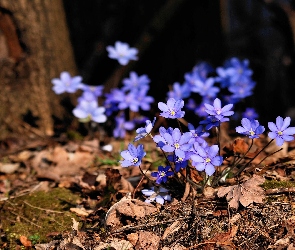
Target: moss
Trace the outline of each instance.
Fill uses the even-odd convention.
[[[38,235],[38,239],[36,237],[36,243],[48,242],[50,240],[45,236],[49,233],[54,232],[61,232],[71,230],[72,222],[72,218],[78,220],[77,216],[69,211],[70,208],[75,206],[79,197],[78,195],[74,194],[69,190],[61,188],[55,188],[48,192],[41,191],[22,196],[4,201],[0,203],[1,209],[0,219],[3,231],[4,231],[6,240],[0,239],[0,247],[6,244],[8,245],[6,249],[15,249],[16,245],[21,245],[18,238],[22,235],[28,238]]]
[[[293,181],[283,181],[271,180],[267,180],[260,186],[263,188],[267,190],[267,189],[282,188],[286,188],[295,187],[295,182]]]

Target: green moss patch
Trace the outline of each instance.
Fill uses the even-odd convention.
[[[293,181],[283,181],[271,180],[267,180],[260,186],[263,188],[267,190],[267,189],[284,188],[288,188],[295,187],[295,182]]]
[[[19,244],[19,237],[22,235],[32,239],[33,238],[34,243],[48,242],[49,238],[45,235],[56,232],[61,232],[70,230],[72,225],[72,218],[78,220],[76,216],[68,210],[75,206],[79,197],[78,195],[74,194],[69,190],[61,188],[56,188],[47,192],[41,191],[36,192],[26,195],[4,201],[0,203],[1,214],[0,212],[1,230],[6,235],[0,239],[0,248],[5,245],[5,249],[15,249],[15,245]]]

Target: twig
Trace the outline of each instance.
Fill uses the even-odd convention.
[[[265,194],[268,195],[276,194],[289,193],[295,193],[295,187],[292,187],[288,188],[279,188],[269,189],[265,191]]]
[[[16,216],[17,216],[22,219],[34,225],[39,228],[43,228],[42,227],[33,222],[26,218],[12,211],[9,212],[13,214]]]
[[[42,208],[34,206],[29,203],[25,201],[24,202],[25,204],[33,208],[48,212],[55,213],[65,213],[61,211],[59,211],[48,209]]]
[[[124,226],[121,228],[111,232],[112,233],[118,233],[126,230],[137,229],[143,227],[149,227],[158,225],[163,224],[169,223],[177,221],[180,221],[192,218],[192,216],[189,216],[187,217],[175,219],[166,220],[166,221],[155,222],[147,224],[142,224],[134,226],[129,225],[125,226]]]

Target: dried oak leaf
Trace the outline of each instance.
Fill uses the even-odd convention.
[[[240,203],[245,207],[249,206],[250,204],[254,202],[258,203],[262,203],[265,196],[265,193],[262,187],[258,186],[264,183],[264,178],[261,176],[257,175],[253,175],[253,177],[241,184],[236,185],[232,186],[224,187],[219,188],[217,193],[218,197],[222,197],[226,195],[226,198],[229,203],[229,207],[237,209],[239,207],[239,203]]]

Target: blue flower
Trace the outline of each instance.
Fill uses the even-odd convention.
[[[188,99],[185,105],[186,109],[193,111],[197,108],[197,105],[194,99],[190,98],[191,99]]]
[[[175,155],[181,158],[184,158],[185,156],[185,152],[189,151],[192,145],[188,142],[191,140],[192,136],[193,135],[189,132],[184,133],[182,134],[178,128],[175,128],[172,132],[172,134],[169,133],[165,133],[163,136],[166,142],[166,144],[162,146],[163,151],[168,152],[170,153],[175,152]]]
[[[121,155],[124,159],[123,161],[120,161],[122,167],[137,166],[139,166],[141,163],[142,158],[147,154],[144,152],[143,145],[138,145],[137,148],[132,144],[129,144],[128,146],[128,150],[123,151],[122,150]]]
[[[171,201],[171,197],[168,193],[169,190],[166,189],[162,187],[151,187],[151,189],[144,189],[141,191],[145,196],[150,197],[145,200],[146,203],[150,203],[154,201],[155,201],[158,203],[163,205],[165,201]]]
[[[95,86],[87,85],[83,83],[80,85],[80,89],[84,91],[84,92],[88,92],[93,94],[95,97],[99,97],[102,96],[103,93],[102,92],[104,88],[104,86],[99,86],[101,85]]]
[[[129,108],[131,111],[138,112],[139,110],[140,102],[138,101],[137,96],[135,92],[130,92],[126,94],[116,98],[119,102],[118,103],[118,107],[121,111],[122,110]]]
[[[218,127],[222,121],[223,122],[229,121],[229,119],[224,117],[220,120],[219,120],[214,116],[207,116],[209,117],[205,117],[207,118],[199,123],[202,125],[205,125],[205,130],[209,130],[214,127]]]
[[[206,103],[204,104],[206,108],[206,110],[205,110],[209,115],[214,116],[217,120],[221,121],[224,117],[233,115],[234,113],[235,112],[231,111],[233,104],[228,104],[223,107],[221,107],[221,103],[220,99],[216,98],[213,103],[213,106]]]
[[[139,106],[142,110],[146,111],[150,110],[150,104],[154,102],[154,98],[150,96],[147,96],[147,93],[149,89],[149,86],[142,86],[141,88],[136,91],[133,91],[133,92],[136,97],[138,104],[139,102]]]
[[[185,112],[180,109],[183,108],[184,104],[184,101],[182,100],[177,100],[177,102],[174,98],[170,98],[169,100],[168,98],[167,104],[160,102],[158,104],[158,108],[163,112],[159,115],[166,118],[170,118],[174,119],[177,118],[181,118],[184,116]]]
[[[97,102],[96,101],[92,101],[88,102],[89,101],[82,100],[78,105],[73,111],[73,114],[82,121],[87,122],[91,120],[92,120],[98,123],[104,123],[107,119],[106,115],[103,113],[105,112],[105,108],[103,107],[99,107]]]
[[[137,55],[138,51],[136,48],[130,48],[128,44],[118,41],[116,43],[115,41],[115,46],[107,46],[106,50],[107,50],[109,54],[109,58],[118,60],[119,64],[123,65],[127,65],[130,60],[136,60],[138,59],[136,55]]]
[[[243,114],[242,112],[242,117],[250,119],[256,119],[258,118],[258,114],[256,112],[254,108],[246,108],[245,112]]]
[[[137,134],[134,140],[135,141],[137,141],[145,137],[151,133],[153,127],[156,120],[156,116],[153,121],[152,123],[150,120],[146,120],[146,124],[145,127],[138,128],[136,131]]]
[[[174,162],[175,168],[175,172],[179,172],[181,168],[185,168],[188,164],[188,160],[190,159],[190,155],[193,153],[189,152],[185,152],[185,157],[183,158],[181,158],[175,155],[176,154],[170,155],[167,156],[167,157],[170,162]]]
[[[172,135],[173,130],[170,126],[167,130],[163,127],[160,127],[159,130],[160,135],[159,133],[159,135],[155,135],[153,138],[154,142],[158,145],[156,146],[161,148],[165,145],[168,144],[168,143],[164,137],[165,134],[168,133],[171,135]]]
[[[282,117],[278,116],[276,119],[276,124],[272,122],[268,122],[268,126],[271,131],[271,132],[268,133],[268,136],[272,139],[276,139],[276,143],[278,146],[282,146],[285,140],[286,141],[290,141],[294,140],[295,128],[295,127],[289,127],[291,120],[291,118],[290,117],[286,117],[284,120]]]
[[[174,98],[176,100],[184,99],[190,96],[190,87],[186,84],[181,85],[180,83],[176,82],[173,85],[173,90],[169,91],[168,94],[168,98]]]
[[[208,115],[206,111],[205,112],[206,108],[204,104],[204,102],[201,103],[195,108],[194,113],[198,115],[200,117],[207,117]]]
[[[170,167],[171,166],[162,167],[164,166],[159,166],[157,172],[153,172],[152,171],[151,176],[156,178],[156,182],[157,184],[166,183],[168,179],[168,177],[173,175],[174,173],[171,171],[169,171]]]
[[[81,76],[77,76],[71,77],[70,73],[65,71],[60,74],[60,78],[55,78],[51,81],[53,85],[54,85],[52,89],[56,94],[60,94],[65,92],[72,93],[76,92],[79,89],[82,82],[82,78]]]
[[[240,126],[236,127],[236,132],[247,136],[252,139],[257,138],[259,138],[259,135],[263,133],[265,130],[264,126],[260,126],[258,121],[256,120],[251,120],[247,118],[243,118],[241,122],[242,124],[242,126]]]
[[[133,130],[135,126],[133,122],[129,121],[126,121],[124,115],[120,115],[122,116],[118,116],[115,118],[116,124],[116,126],[114,130],[113,131],[113,136],[116,138],[125,138],[126,132],[126,130]]]
[[[131,91],[135,89],[139,89],[143,86],[145,86],[149,84],[150,82],[150,80],[147,75],[142,75],[140,76],[139,77],[137,73],[132,71],[129,75],[129,78],[124,78],[122,82],[123,82],[124,86],[122,88],[123,91]]]
[[[241,61],[237,58],[234,57],[229,60],[225,63],[224,67],[217,67],[216,71],[218,75],[217,79],[221,82],[221,87],[223,88],[231,86],[232,84],[236,84],[239,81],[247,81],[251,79],[252,71],[249,67],[249,60],[245,59],[246,60]]]
[[[194,142],[203,143],[204,141],[203,137],[208,137],[209,135],[209,133],[204,131],[204,129],[202,125],[201,125],[196,128],[190,123],[188,123],[188,127],[189,131],[193,134],[192,135]]]
[[[255,85],[255,81],[254,83],[250,78],[249,80],[239,81],[235,83],[230,85],[228,88],[228,89],[232,94],[233,92],[232,98],[241,99],[245,98],[252,95],[253,93],[252,91]]]
[[[195,81],[194,90],[193,92],[195,92],[199,94],[204,97],[209,98],[214,98],[220,90],[219,88],[214,86],[215,80],[214,78],[210,77],[206,79],[199,78],[201,79]]]
[[[214,145],[210,147],[205,144],[201,146],[200,144],[196,142],[193,146],[192,150],[193,154],[191,155],[192,165],[199,171],[203,171],[204,169],[206,173],[209,177],[210,176],[215,172],[215,166],[220,166],[222,163],[223,159],[222,157],[218,155],[219,149],[218,145]]]

